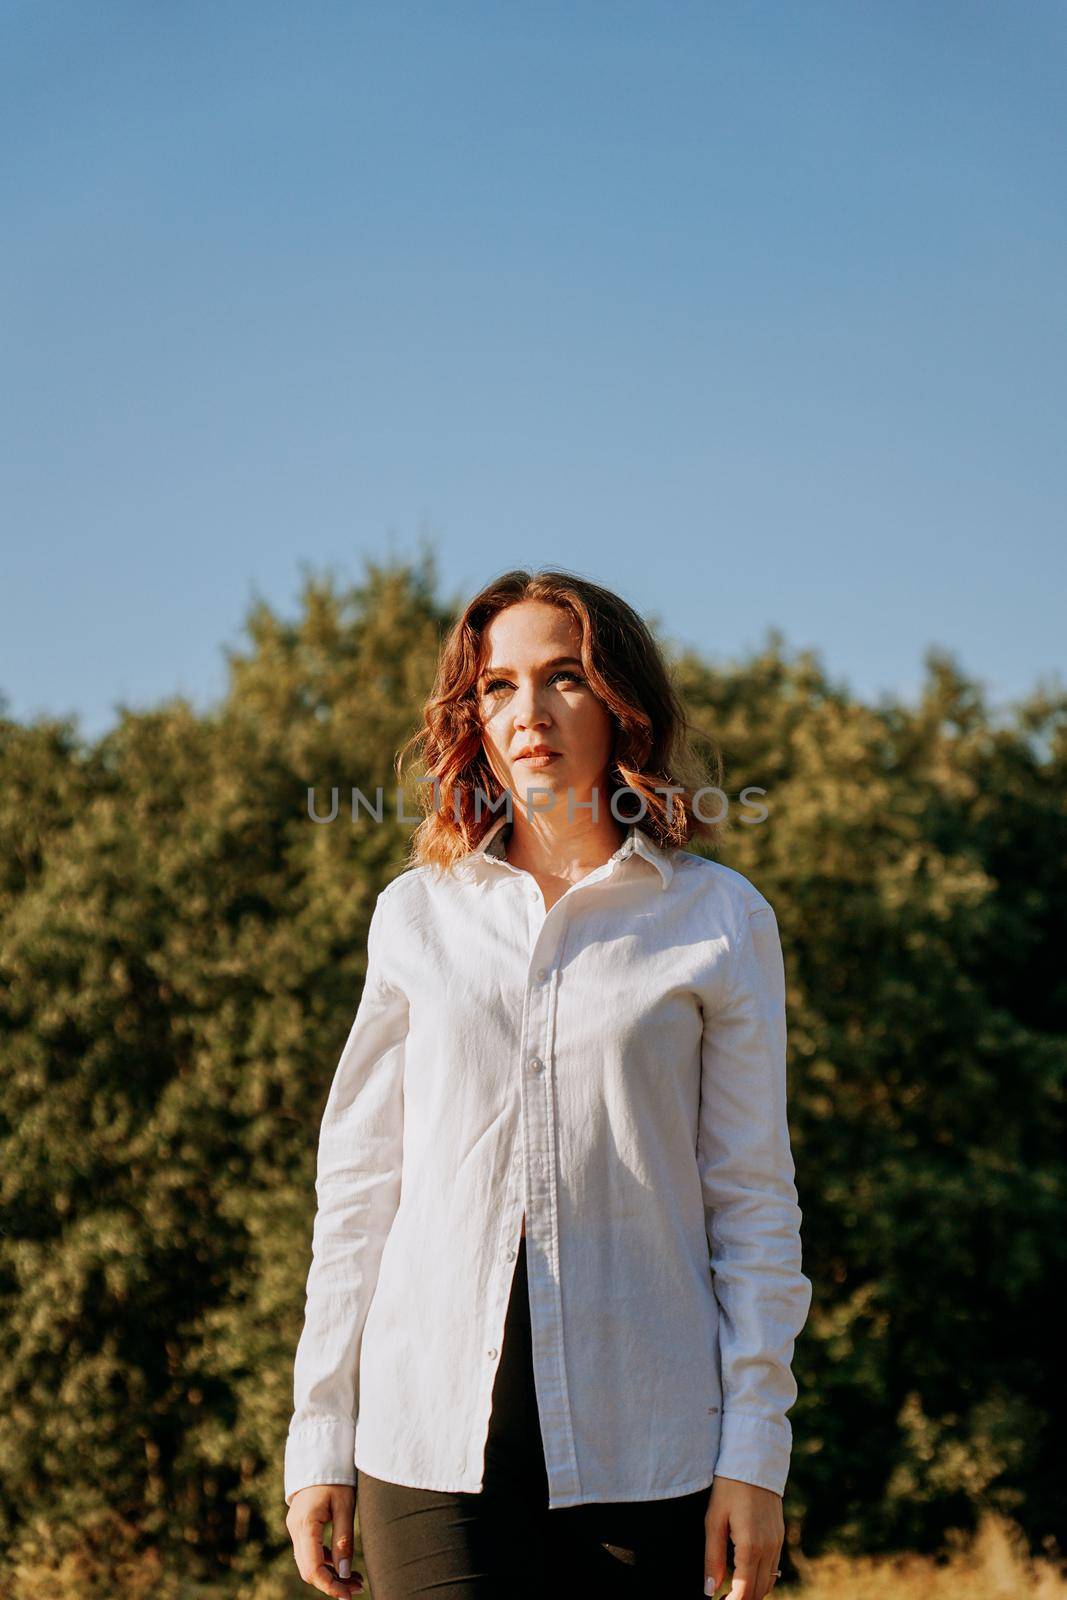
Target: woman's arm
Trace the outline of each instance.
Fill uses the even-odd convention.
[[[719,1305],[723,1408],[717,1474],[783,1493],[789,1468],[793,1434],[786,1414],[798,1395],[791,1369],[795,1341],[807,1319],[813,1286],[801,1270],[800,1212],[787,1124],[785,978],[777,921],[771,905],[762,896],[742,910],[730,953],[731,977],[724,1004],[706,1010],[702,1046],[701,1103],[698,1155],[715,1292]]]
[[[403,1127],[403,1072],[409,1008],[405,994],[387,982],[382,966],[389,934],[382,891],[368,927],[368,968],[359,1006],[338,1064],[321,1121],[317,1161],[317,1210],[313,1229],[312,1262],[307,1280],[305,1321],[294,1360],[294,1408],[285,1451],[285,1498],[287,1506],[298,1489],[314,1484],[355,1484],[354,1446],[361,1336],[377,1280],[382,1253],[400,1198]]]

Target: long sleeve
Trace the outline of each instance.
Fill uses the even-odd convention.
[[[723,1412],[716,1473],[784,1493],[792,1447],[792,1429],[786,1415],[799,1393],[791,1371],[795,1342],[807,1319],[813,1287],[801,1270],[800,1210],[787,1125],[785,979],[778,925],[772,906],[763,900],[745,913],[731,954],[732,978],[723,1004],[706,1010],[702,1044],[701,1093],[698,1156],[715,1293],[719,1306]]]
[[[368,965],[362,996],[331,1085],[320,1128],[316,1182],[317,1210],[313,1226],[312,1261],[306,1284],[305,1321],[294,1358],[294,1408],[285,1449],[284,1482],[287,1506],[298,1489],[317,1483],[355,1483],[354,1446],[359,1400],[359,1359],[363,1329],[378,1277],[382,1254],[400,1199],[403,1132],[403,1077],[409,1006],[404,994],[384,978],[385,929],[383,897],[379,895],[368,931]]]

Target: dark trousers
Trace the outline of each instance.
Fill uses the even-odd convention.
[[[357,1471],[357,1509],[367,1578],[373,1600],[502,1600],[506,1597],[621,1597],[640,1594],[666,1600],[694,1600],[703,1593],[705,1538],[704,1522],[711,1486],[667,1500],[590,1504],[549,1510],[547,1477],[534,1385],[525,1242],[521,1240],[493,1396],[481,1493],[441,1492],[396,1485]]]

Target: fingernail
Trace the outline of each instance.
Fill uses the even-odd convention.
[[[703,1591],[705,1596],[713,1596],[718,1586],[712,1577],[707,1577],[704,1582],[704,1587]]]
[[[338,1574],[341,1579],[346,1581],[350,1579],[351,1564],[349,1558],[340,1558],[338,1564]]]

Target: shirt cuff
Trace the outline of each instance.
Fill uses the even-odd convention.
[[[316,1484],[339,1484],[356,1485],[354,1460],[355,1426],[353,1422],[340,1418],[325,1418],[293,1424],[286,1441],[284,1463],[284,1494],[287,1507],[299,1489]]]
[[[789,1422],[780,1423],[744,1412],[732,1412],[727,1409],[723,1414],[719,1451],[714,1474],[750,1483],[783,1495],[789,1472],[792,1443],[792,1431]]]

